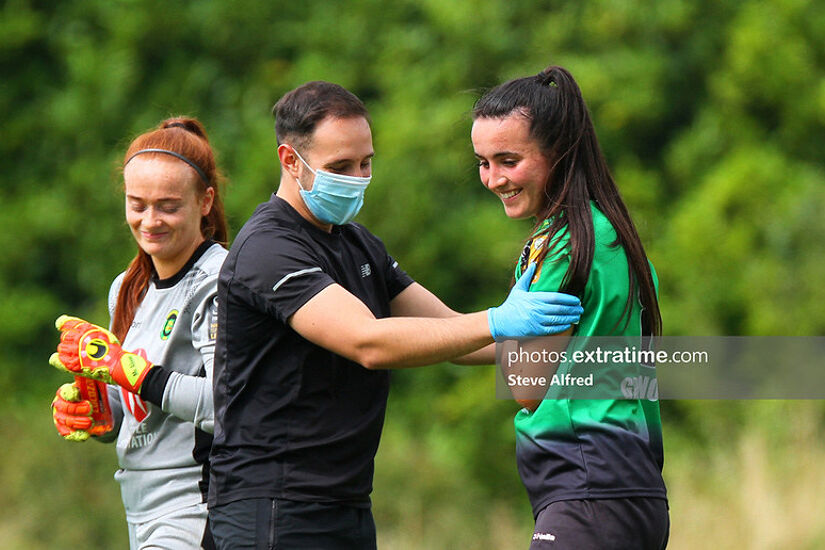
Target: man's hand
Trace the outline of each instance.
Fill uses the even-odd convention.
[[[496,341],[537,337],[558,334],[570,328],[573,323],[577,323],[583,310],[577,297],[563,293],[542,291],[538,292],[529,292],[529,287],[537,264],[531,264],[521,276],[502,305],[488,310],[488,322],[491,334]]]
[[[66,440],[79,442],[87,440],[90,435],[89,431],[93,426],[91,402],[81,399],[79,389],[72,383],[62,384],[57,391],[51,405],[54,424],[59,434]]]
[[[123,350],[118,339],[108,330],[75,317],[63,315],[56,320],[56,328],[61,331],[61,339],[56,352],[51,356],[49,361],[52,366],[78,376],[90,378],[112,384],[116,384],[133,393],[138,393],[142,383],[153,364],[140,356]]]

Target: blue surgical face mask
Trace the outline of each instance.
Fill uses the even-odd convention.
[[[293,150],[301,162],[315,175],[311,191],[304,190],[298,182],[302,199],[312,214],[321,222],[336,225],[342,225],[352,220],[358,213],[363,205],[365,191],[372,177],[359,177],[337,174],[320,170],[313,170],[297,151]]]

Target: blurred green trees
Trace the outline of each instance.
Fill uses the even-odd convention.
[[[63,377],[45,364],[57,338],[51,323],[63,311],[105,323],[107,286],[135,251],[123,218],[119,163],[129,139],[172,114],[192,114],[204,121],[227,177],[226,205],[234,232],[278,184],[271,105],[287,90],[312,78],[338,82],[362,97],[373,115],[376,153],[375,176],[360,221],[384,239],[388,249],[411,275],[459,310],[481,309],[503,300],[528,224],[506,220],[496,199],[479,184],[469,139],[469,111],[479,91],[509,78],[534,73],[553,62],[571,69],[588,101],[604,150],[660,276],[666,334],[819,335],[825,331],[825,216],[825,156],[825,4],[808,0],[566,2],[514,0],[295,2],[252,0],[157,3],[144,0],[42,2],[9,0],[0,7],[0,269],[0,375],[3,448],[0,538],[19,548],[51,548],[60,540],[84,540],[97,549],[123,546],[125,528],[114,481],[114,450],[97,445],[69,446],[52,433],[46,405]],[[375,506],[383,548],[456,548],[483,524],[489,548],[524,547],[530,527],[529,510],[514,469],[511,403],[495,400],[491,368],[439,367],[395,374],[385,437],[377,464]],[[715,437],[735,438],[780,404],[663,403],[675,546],[680,545],[680,504],[697,440],[716,452]],[[811,457],[821,457],[822,406],[786,404],[782,414],[807,422]],[[82,522],[62,512],[79,492]],[[825,538],[822,527],[800,545]],[[782,423],[757,437],[776,437]]]

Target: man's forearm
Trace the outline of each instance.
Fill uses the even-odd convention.
[[[444,318],[389,317],[373,321],[365,331],[363,341],[355,348],[359,363],[369,369],[390,369],[416,367],[451,360],[477,352],[481,348],[488,346],[494,349],[492,337],[490,333],[486,311]]]

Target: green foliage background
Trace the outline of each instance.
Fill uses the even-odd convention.
[[[278,171],[270,108],[282,93],[309,79],[339,82],[364,99],[373,116],[376,155],[374,181],[359,220],[379,235],[408,272],[458,310],[482,309],[503,299],[528,226],[503,217],[499,203],[479,184],[469,139],[469,111],[480,90],[512,77],[535,73],[552,62],[571,69],[588,101],[603,148],[660,276],[665,332],[674,335],[821,335],[825,329],[825,177],[825,4],[811,0],[511,1],[474,0],[236,1],[66,0],[58,3],[8,0],[0,8],[0,351],[0,537],[4,548],[127,547],[125,522],[116,484],[114,448],[64,443],[54,432],[46,407],[63,377],[45,363],[57,340],[52,321],[64,311],[106,324],[105,296],[110,282],[135,252],[123,218],[119,161],[130,139],[173,113],[195,115],[205,123],[228,179],[225,202],[234,232],[277,185]],[[515,470],[511,403],[495,400],[493,369],[441,366],[396,374],[377,468],[374,504],[381,548],[525,548],[533,531],[529,508]],[[825,546],[825,446],[821,443],[825,413],[822,402],[679,402],[662,402],[672,522],[671,548],[820,548]]]

